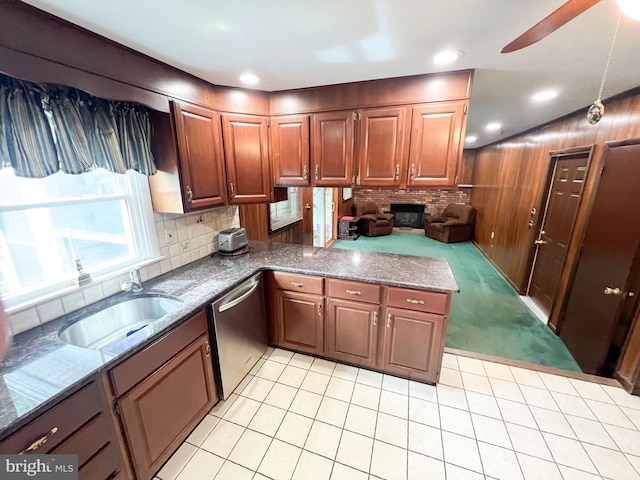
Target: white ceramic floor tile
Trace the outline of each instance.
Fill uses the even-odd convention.
[[[253,417],[260,407],[261,403],[252,399],[241,396],[229,409],[223,418],[223,419],[245,427],[249,424]]]
[[[231,394],[228,399],[223,401],[219,401],[208,413],[217,417],[222,418],[224,415],[233,404],[237,400],[238,396],[237,394]]]
[[[377,411],[369,409],[357,405],[351,404],[348,411],[344,427],[345,429],[368,437],[373,437],[375,433],[375,428],[377,420]]]
[[[621,407],[621,409],[630,420],[635,425],[636,429],[640,430],[640,410],[636,410],[631,408],[625,407]]]
[[[463,388],[462,378],[459,370],[442,367],[441,370],[439,379],[437,384],[447,385],[453,387],[459,388]]]
[[[285,364],[270,360],[269,360],[264,363],[260,369],[256,374],[257,377],[263,378],[275,382],[279,377],[282,373],[286,366]]]
[[[576,437],[565,417],[562,413],[539,408],[537,407],[529,407],[535,419],[539,429],[544,432],[552,433],[570,438],[576,438]]]
[[[192,432],[186,440],[189,443],[196,446],[200,446],[211,432],[220,420],[221,419],[212,415],[206,415],[205,417],[199,424]]]
[[[578,392],[582,398],[587,399],[595,400],[606,403],[614,403],[610,396],[606,392],[604,388],[600,385],[596,383],[575,379],[568,379],[573,386]]]
[[[442,430],[470,437],[475,438],[473,426],[469,412],[465,410],[461,410],[441,405],[440,408],[440,418]]]
[[[331,377],[326,375],[311,371],[309,371],[305,377],[300,387],[300,389],[312,392],[317,394],[324,395],[326,389],[328,384]]]
[[[330,380],[327,388],[325,394],[326,396],[347,402],[351,400],[352,393],[356,383],[333,376]]]
[[[368,472],[370,467],[371,458],[373,446],[373,439],[347,431],[344,431],[341,438],[340,443],[336,457],[336,462],[340,463],[364,472]]]
[[[244,390],[246,387],[254,377],[254,375],[247,374],[245,377],[235,389],[233,393],[240,395]]]
[[[254,472],[232,462],[226,461],[216,476],[214,480],[250,480],[254,478]]]
[[[538,388],[525,385],[520,385],[520,390],[527,404],[533,406],[544,408],[549,410],[560,411],[559,408],[550,392],[545,388]],[[576,396],[571,398],[577,398]]]
[[[563,393],[576,396],[580,395],[567,378],[542,372],[538,373],[548,390],[560,393]]]
[[[287,365],[291,366],[296,367],[308,370],[313,362],[315,358],[310,356],[298,353],[295,353]]]
[[[482,362],[488,377],[508,381],[515,382],[515,379],[511,371],[509,366],[496,363],[484,361]]]
[[[618,448],[603,426],[599,422],[577,417],[566,415],[566,418],[575,434],[576,434],[577,439],[584,443],[588,443],[593,444],[607,448],[616,449]]]
[[[523,475],[526,480],[564,480],[556,464],[545,460],[520,453],[516,453]]]
[[[503,421],[477,414],[472,414],[472,419],[476,438],[481,441],[502,447],[512,449],[512,445],[504,423]]]
[[[314,418],[317,412],[323,397],[320,395],[302,390],[299,390],[289,408],[290,411],[307,417]]]
[[[342,431],[340,428],[320,422],[314,421],[305,444],[305,449],[331,459],[334,460],[337,452]]]
[[[637,456],[640,456],[640,432],[637,431],[611,425],[604,425],[604,427],[614,441],[617,446],[622,452]]]
[[[224,463],[224,459],[201,449],[198,449],[176,478],[178,480],[211,480],[218,472]]]
[[[517,458],[514,451],[481,442],[479,442],[479,449],[485,474],[496,479],[503,480],[523,480],[523,478]]]
[[[595,465],[599,473],[604,477],[614,480],[635,480],[640,479],[640,477],[632,465],[622,453],[593,445],[585,444],[584,447]]]
[[[606,392],[612,399],[617,405],[637,409],[635,410],[640,410],[640,397],[631,395],[621,388],[609,386],[603,386]]]
[[[270,360],[286,364],[288,364],[294,355],[293,352],[288,351],[276,348],[269,357],[269,361]]]
[[[422,480],[426,479],[433,480],[446,480],[444,464],[442,461],[411,452],[408,452],[408,469],[407,476],[408,480]]]
[[[228,459],[235,463],[255,471],[260,464],[271,442],[272,437],[250,430],[245,430],[233,449],[229,455]]]
[[[287,412],[275,436],[275,438],[302,448],[306,441],[309,432],[313,423],[313,419],[291,412]]]
[[[516,452],[522,453],[542,459],[550,461],[554,460],[540,431],[518,425],[507,423],[506,425],[513,447]]]
[[[563,476],[563,480],[601,480],[602,478],[601,476],[592,474],[576,469],[571,468],[563,465],[557,465]]]
[[[470,391],[483,394],[493,395],[490,383],[488,377],[482,375],[474,374],[466,372],[461,372],[464,389],[468,392]]]
[[[439,428],[440,428],[440,420],[438,404],[431,402],[422,400],[415,398],[409,398],[409,420]]]
[[[379,412],[378,415],[375,435],[375,439],[389,443],[405,449],[407,448],[408,430],[408,420],[389,415]]]
[[[380,398],[379,409],[380,412],[406,419],[408,418],[409,398],[407,395],[396,393],[390,391],[382,390]]]
[[[289,365],[287,365],[283,372],[278,379],[278,383],[279,383],[296,388],[299,388],[302,384],[308,372],[308,370],[296,367]]]
[[[355,382],[357,378],[359,370],[358,368],[346,365],[341,364],[337,364],[333,372],[333,376],[346,380],[350,381]]]
[[[485,476],[457,466],[452,464],[445,463],[446,476],[447,480],[485,480]]]
[[[466,396],[464,390],[457,388],[449,387],[451,386],[438,385],[438,402],[442,405],[448,406],[465,410],[468,410],[468,405],[466,400]]]
[[[592,420],[596,420],[596,418],[582,398],[555,392],[551,392],[552,395],[557,405],[563,413],[572,415]]]
[[[477,445],[476,440],[474,439],[443,431],[442,435],[444,455],[445,462],[480,473],[483,472]]]
[[[274,347],[268,347],[262,357],[264,360],[268,359],[271,354],[272,354],[275,349]]]
[[[223,419],[216,426],[211,433],[202,444],[200,448],[204,449],[226,459],[242,435],[245,429],[243,427],[227,421]]]
[[[250,429],[272,437],[276,434],[284,417],[287,412],[285,410],[266,404],[262,404],[248,425],[249,430]]]
[[[378,441],[374,442],[370,474],[389,480],[406,480],[407,476],[407,450]]]
[[[538,427],[534,419],[528,406],[520,403],[502,399],[497,399],[500,411],[505,422],[508,422],[532,428],[538,428]]]
[[[517,383],[510,381],[503,380],[492,378],[489,379],[495,397],[517,402],[526,403],[519,388]]]
[[[409,422],[409,450],[423,455],[427,455],[436,459],[443,460],[442,434],[440,430],[436,428],[414,422]]]
[[[315,419],[341,428],[343,428],[347,414],[349,403],[325,396],[322,400]]]
[[[444,353],[442,361],[442,367],[454,369],[459,370],[458,360],[458,356],[447,353]]]
[[[635,428],[634,424],[632,423],[619,406],[587,399],[585,401],[591,410],[602,424],[609,424],[626,428],[633,429]]]
[[[259,359],[250,371],[249,374],[253,376],[257,373],[264,364],[268,358],[262,357],[264,358]]]
[[[307,451],[303,451],[300,457],[295,471],[291,480],[329,480],[334,462],[328,459]]]
[[[275,480],[290,480],[294,471],[301,453],[301,449],[297,447],[287,444],[278,440],[273,440],[258,469],[258,472]]]
[[[627,454],[625,455],[628,460],[634,467],[636,471],[640,474],[640,457],[635,456]]]
[[[545,385],[538,373],[534,371],[512,366],[509,367],[513,376],[518,384],[533,387],[546,389]]]
[[[368,474],[357,470],[339,463],[334,463],[332,474],[329,480],[368,480],[369,476]]]
[[[265,397],[264,403],[287,410],[290,406],[298,391],[297,389],[289,386],[278,383],[276,383],[272,388],[266,398]]]
[[[401,394],[408,395],[409,391],[409,380],[385,374],[383,377],[382,389],[385,390]]]
[[[458,363],[460,371],[479,375],[486,376],[486,372],[483,365],[481,360],[460,356],[458,356]]]
[[[493,396],[486,395],[473,392],[466,392],[466,395],[470,412],[502,420],[502,416],[496,400]]]
[[[409,381],[409,395],[412,397],[437,403],[437,388],[432,385],[421,383],[413,381]]]
[[[542,433],[556,463],[564,465],[591,473],[597,474],[598,473],[586,452],[580,442],[560,436],[547,433]]]
[[[362,384],[378,388],[381,388],[382,384],[383,375],[380,373],[367,370],[363,369],[360,369],[357,376],[356,382]]]
[[[356,384],[352,396],[351,403],[357,405],[375,410],[378,409],[381,390],[377,388],[361,384]]]
[[[242,397],[246,397],[254,400],[260,402],[264,401],[267,396],[272,388],[275,384],[275,382],[259,377],[254,377],[245,388],[242,393]]]
[[[309,369],[315,372],[320,373],[331,376],[337,363],[329,361],[322,359],[316,358],[313,362]]]
[[[198,449],[194,446],[188,443],[183,443],[169,459],[158,473],[157,476],[163,480],[174,480],[188,463]]]

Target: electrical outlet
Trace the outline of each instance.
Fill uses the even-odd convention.
[[[201,215],[200,214],[196,221],[196,223],[203,223],[204,219],[203,221],[203,216]]]
[[[165,238],[167,245],[175,244],[178,240],[177,236],[177,232],[174,230],[169,230],[165,229],[164,234],[165,232]]]

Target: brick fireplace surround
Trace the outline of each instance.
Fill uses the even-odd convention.
[[[354,191],[354,202],[365,202],[370,201],[375,202],[382,211],[389,211],[391,203],[421,204],[425,204],[425,213],[430,214],[441,213],[447,205],[452,203],[459,204],[470,204],[471,188],[429,189],[412,189],[402,190],[382,189],[356,188]]]

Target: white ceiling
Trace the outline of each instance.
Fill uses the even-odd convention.
[[[476,69],[466,134],[478,136],[478,142],[467,147],[482,146],[584,108],[596,99],[618,14],[616,0],[604,0],[537,44],[511,54],[500,54],[501,48],[562,4],[563,0],[164,0],[27,0],[26,2],[213,83],[223,85],[242,86],[238,78],[244,71],[252,71],[263,79],[256,88],[269,91],[471,68]],[[620,27],[603,99],[640,85],[640,21],[624,17]],[[443,49],[461,50],[466,54],[454,64],[443,67],[434,65],[432,57]],[[557,89],[558,98],[543,104],[531,102],[531,95],[542,89]],[[490,133],[483,128],[488,122],[501,122],[502,130]]]

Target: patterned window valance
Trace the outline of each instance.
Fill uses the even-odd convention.
[[[60,171],[70,174],[80,174],[100,167],[119,174],[131,169],[146,175],[157,173],[150,147],[151,135],[151,125],[147,108],[138,104],[100,99],[74,88],[47,84],[38,84],[19,80],[0,74],[0,168],[12,167],[17,176],[32,178],[46,177]]]

